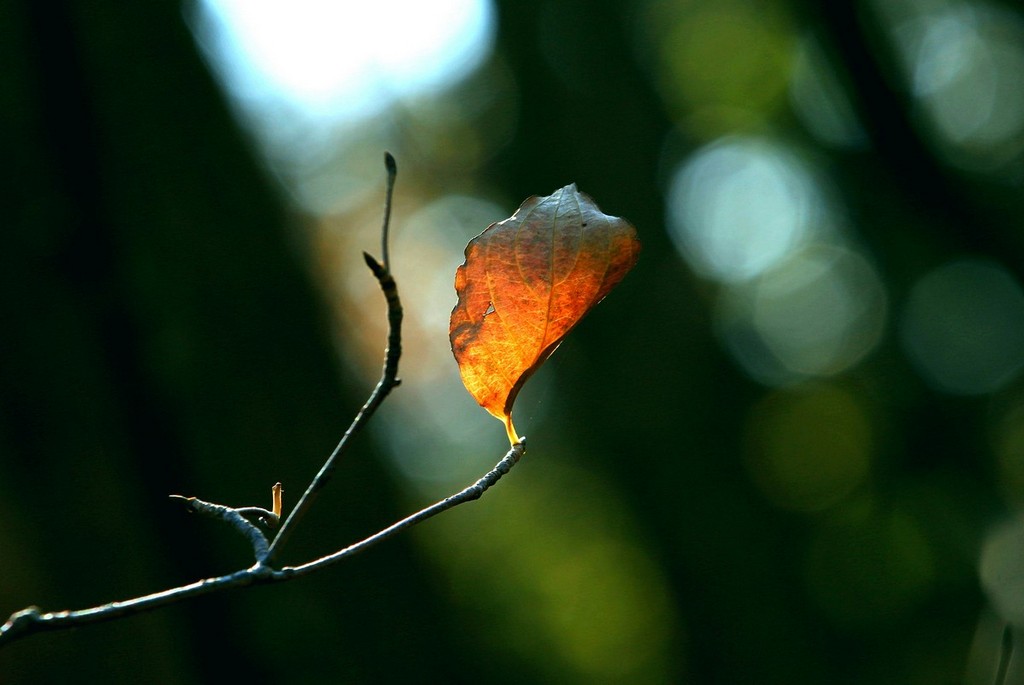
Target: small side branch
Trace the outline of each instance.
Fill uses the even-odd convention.
[[[0,628],[0,648],[35,633],[60,630],[89,624],[109,621],[153,610],[172,603],[214,592],[253,585],[287,581],[328,567],[390,538],[400,532],[454,507],[478,499],[516,464],[525,452],[525,441],[514,444],[493,469],[467,488],[416,513],[367,538],[334,553],[299,566],[276,570],[260,562],[249,568],[227,575],[208,578],[183,586],[123,601],[118,601],[86,609],[70,611],[44,612],[37,607],[30,607],[14,613]],[[211,505],[211,514],[218,505]]]
[[[269,547],[267,539],[263,533],[256,525],[246,518],[246,515],[254,515],[270,523],[276,523],[277,517],[270,511],[257,507],[234,508],[204,501],[194,497],[187,497],[179,495],[171,495],[171,499],[178,499],[183,501],[189,510],[223,520],[228,523],[241,534],[248,539],[252,547],[257,561],[266,557]]]

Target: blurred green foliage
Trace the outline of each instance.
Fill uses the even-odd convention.
[[[236,122],[177,5],[0,4],[0,126],[6,165],[0,303],[0,614],[36,603],[45,609],[79,608],[185,583],[247,564],[245,544],[210,521],[186,517],[165,496],[177,492],[235,505],[266,504],[272,482],[284,481],[291,502],[332,447],[367,389],[363,344],[377,345],[384,305],[370,287],[365,311],[335,292],[362,282],[357,251],[376,247],[346,230],[358,222],[376,231],[380,151],[390,148],[401,162],[397,224],[442,225],[433,247],[458,263],[457,245],[531,196],[575,182],[609,213],[630,218],[645,244],[638,269],[572,335],[517,403],[531,450],[522,464],[488,496],[336,569],[287,585],[206,598],[127,620],[27,639],[0,653],[0,680],[6,682],[313,682],[988,683],[995,671],[1003,622],[1021,616],[1024,391],[1024,230],[1024,21],[1016,4],[969,2],[808,3],[797,0],[526,0],[495,4],[497,45],[483,67],[449,90],[399,103],[324,145],[319,180],[290,178]],[[441,428],[417,421],[442,399],[421,340],[454,303],[419,285],[410,287],[409,377],[372,438],[363,438],[288,548],[286,561],[303,561],[372,532],[493,463],[502,454],[500,426],[480,439],[470,410]],[[426,244],[396,235],[396,275],[449,280]],[[335,225],[287,198],[321,196],[336,178],[361,177]],[[403,467],[414,456],[434,466]]]

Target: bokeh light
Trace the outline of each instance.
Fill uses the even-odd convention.
[[[779,5],[749,2],[742,0],[728,0],[719,2],[672,3],[650,2],[644,22],[644,52],[660,92],[674,120],[682,127],[699,137],[719,135],[729,129],[765,121],[784,107],[787,77],[793,56],[794,39],[789,18]]]
[[[1004,620],[1016,625],[1024,625],[1024,517],[1019,516],[995,527],[987,536],[983,544],[979,565],[979,575],[982,585],[994,609]]]
[[[874,268],[860,255],[850,250],[828,245],[817,245],[808,248],[752,281],[731,287],[722,294],[716,311],[717,327],[725,345],[745,370],[757,380],[772,385],[783,384],[803,378],[835,375],[852,367],[867,355],[880,341],[886,320],[887,300],[881,280]]]
[[[937,389],[956,394],[981,394],[995,391],[1016,377],[1024,365],[1024,292],[1015,278],[1003,267],[991,260],[963,259],[936,268],[914,284],[904,310],[901,323],[901,340],[910,359],[927,382]]]
[[[945,1],[920,5],[894,24],[895,44],[912,76],[911,90],[920,103],[924,122],[942,154],[952,163],[976,171],[993,171],[1020,157],[1024,147],[1024,23],[1017,14],[987,3]]]
[[[285,4],[260,0],[205,0],[196,7],[195,23],[197,32],[227,90],[244,109],[282,110],[307,119],[332,120],[365,117],[381,111],[395,100],[446,86],[473,71],[486,53],[493,33],[492,7],[487,0],[434,0],[417,4],[388,0],[357,4],[312,0],[298,0]]]
[[[249,129],[268,166],[300,207],[315,214],[330,213],[367,191],[365,171],[387,145],[380,130],[390,125],[394,106],[441,94],[475,73],[491,53],[496,28],[492,0],[434,0],[418,3],[384,0],[366,3],[345,3],[317,0],[284,3],[237,0],[197,0],[188,16],[194,34],[242,123]],[[447,109],[452,122],[459,122],[458,107]]]
[[[504,488],[504,496],[490,497],[489,507],[476,507],[460,516],[442,517],[422,540],[425,549],[442,561],[453,600],[478,623],[483,618],[492,629],[476,633],[475,639],[492,645],[508,659],[531,661],[544,682],[573,683],[616,682],[667,682],[666,674],[679,667],[680,656],[666,649],[673,639],[683,638],[681,621],[672,599],[668,582],[653,559],[637,543],[631,514],[611,488],[588,469],[565,467],[574,460],[568,453],[548,453],[551,458],[543,473],[526,470]],[[539,652],[548,655],[544,661],[534,659]],[[480,535],[483,530],[496,531],[491,536]]]
[[[698,151],[677,169],[670,183],[667,202],[667,225],[676,247],[694,270],[707,277],[726,282],[742,281],[757,275],[779,262],[804,242],[820,218],[822,200],[808,171],[787,149],[766,139],[749,137],[730,137],[718,141]]]

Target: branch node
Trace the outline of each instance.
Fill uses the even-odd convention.
[[[275,572],[273,568],[264,562],[264,560],[260,559],[248,571],[255,580],[266,580],[273,576]]]

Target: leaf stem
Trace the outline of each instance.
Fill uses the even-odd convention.
[[[503,421],[511,444],[514,445],[522,440],[518,435],[512,421],[511,412],[505,415]]]

